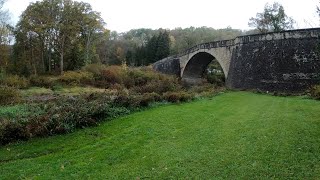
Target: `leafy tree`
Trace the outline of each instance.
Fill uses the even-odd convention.
[[[8,11],[4,10],[3,8],[5,1],[6,0],[0,0],[0,73],[5,70],[8,66],[9,63],[10,49],[9,45],[11,40],[11,35],[12,29],[9,24],[10,17],[9,16]]]
[[[253,17],[249,19],[249,21],[248,25],[257,29],[261,32],[263,33],[270,32],[278,32],[283,30],[292,29],[293,29],[294,21],[292,18],[287,16],[282,5],[276,2],[275,3],[271,5],[267,3],[264,8],[264,11],[261,13],[257,13],[255,18]]]
[[[317,9],[318,16],[320,17],[320,7],[318,5],[316,9]]]
[[[32,73],[35,74],[40,70],[40,72],[46,72],[59,68],[59,72],[62,74],[64,70],[71,70],[79,68],[86,64],[96,61],[97,56],[95,47],[100,37],[105,34],[104,23],[99,13],[92,10],[90,4],[86,3],[69,0],[45,0],[43,1],[38,1],[29,5],[22,15],[20,20],[17,25],[15,30],[16,42],[15,47],[16,61],[22,61],[22,65],[26,61],[30,63]]]

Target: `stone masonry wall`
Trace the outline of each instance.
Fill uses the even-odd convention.
[[[302,91],[308,88],[312,85],[320,82],[320,55],[319,29],[290,31],[279,33],[271,33],[264,35],[249,36],[245,37],[240,37],[241,42],[236,47],[231,60],[229,76],[227,80],[227,86],[234,89],[258,89],[272,91],[287,91],[291,92]],[[250,42],[250,38],[255,40]]]
[[[170,57],[169,57],[162,60],[158,61],[153,64],[153,69],[157,70],[156,71],[171,75],[175,75],[180,76],[180,62],[178,58]]]

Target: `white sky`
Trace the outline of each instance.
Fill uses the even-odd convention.
[[[95,11],[101,12],[102,16],[107,24],[108,29],[122,32],[138,28],[150,28],[154,29],[161,28],[167,28],[172,29],[176,27],[181,27],[183,28],[192,26],[197,27],[203,26],[212,27],[218,29],[230,26],[234,28],[245,30],[249,28],[247,24],[250,17],[255,17],[257,12],[262,12],[265,4],[275,2],[270,0],[84,0],[82,1],[90,3]],[[276,0],[285,7],[284,8],[287,15],[292,17],[297,23],[296,28],[307,28],[319,26],[319,19],[316,12],[316,7],[320,2],[317,0]],[[13,23],[17,22],[20,15],[25,9],[30,2],[34,2],[37,0],[7,0],[6,7],[11,13],[13,17],[12,19]]]

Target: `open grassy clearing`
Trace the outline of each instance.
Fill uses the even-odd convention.
[[[72,134],[33,140],[0,148],[0,179],[35,178],[45,179],[52,178],[60,179],[89,178],[116,178],[123,179],[148,178],[152,179],[169,178],[225,178],[260,179],[281,178],[316,179],[320,178],[320,102],[296,97],[285,98],[241,92],[231,92],[209,99],[184,104],[164,106],[137,113],[105,123],[98,127],[78,131]]]

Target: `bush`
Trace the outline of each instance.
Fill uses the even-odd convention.
[[[163,95],[164,99],[168,101],[169,102],[174,102],[172,103],[179,102],[185,102],[189,101],[193,99],[193,95],[190,94],[186,92],[181,91],[179,92],[168,92]]]
[[[52,77],[46,76],[36,76],[34,75],[30,77],[30,82],[31,86],[43,87],[47,88],[51,88],[57,84],[56,79]]]
[[[103,84],[105,88],[106,87],[110,86],[112,84],[123,84],[123,80],[126,78],[126,74],[123,68],[119,66],[110,66],[102,70],[101,75],[101,77],[99,79],[103,82],[100,84]]]
[[[135,87],[136,86],[140,86],[144,85],[148,82],[159,79],[159,74],[154,71],[145,69],[137,68],[131,68],[128,72],[128,77],[130,77]],[[131,82],[130,84],[126,84],[126,86],[133,84]]]
[[[85,68],[84,66],[82,70],[90,73],[94,75],[94,77],[98,77],[100,76],[102,72],[107,66],[103,64],[88,64],[90,65],[86,65]]]
[[[25,127],[21,123],[14,121],[4,119],[0,119],[0,144],[3,145],[19,140],[25,140],[29,139],[29,137]]]
[[[6,75],[5,70],[4,71],[1,67],[0,70],[0,81],[1,83],[2,79],[4,79]]]
[[[315,85],[317,86],[313,86],[311,89],[310,93],[312,97],[318,100],[320,100],[320,85]]]
[[[157,78],[152,79],[148,81],[143,85],[136,86],[132,88],[133,91],[139,93],[150,93],[154,92],[160,94],[171,91],[181,91],[182,87],[177,78],[171,76],[159,74]]]
[[[12,87],[21,89],[22,88],[27,88],[29,86],[29,82],[26,78],[18,76],[19,75],[8,75],[10,76],[3,77],[1,81],[1,83],[2,85]]]
[[[124,107],[128,107],[133,104],[131,100],[132,100],[132,96],[130,99],[129,93],[125,91],[118,91],[118,92],[115,97],[113,101],[113,103],[117,106]]]
[[[225,77],[223,73],[219,74],[207,74],[206,78],[208,82],[217,86],[224,86],[225,82]]]
[[[84,127],[97,125],[98,123],[106,118],[112,118],[118,116],[122,114],[127,114],[128,110],[125,108],[115,108],[110,105],[110,101],[101,96],[99,99],[94,98],[91,96],[81,96],[75,99],[59,100],[58,102],[43,106],[47,109],[45,111],[46,113],[39,117],[43,119],[48,119],[45,121],[37,121],[40,122],[45,122],[46,129],[50,130],[49,131],[50,135],[54,134],[58,134],[71,132],[78,128],[84,128]]]
[[[140,106],[145,107],[149,106],[152,103],[157,102],[162,100],[160,99],[162,99],[160,95],[154,92],[152,93],[146,93],[140,96],[142,96],[142,97],[140,101]]]
[[[130,112],[129,108],[116,106],[110,98],[110,97],[103,94],[92,94],[88,96],[84,95],[70,98],[61,97],[55,101],[31,105],[28,106],[29,113],[25,116],[21,115],[8,120],[0,119],[0,144],[6,144],[18,140],[24,140],[32,137],[41,136],[45,136],[72,132],[77,128],[83,128],[89,126],[96,126],[100,121],[117,117],[121,115],[127,114]]]
[[[59,81],[64,84],[69,85],[73,85],[88,84],[92,84],[93,80],[94,80],[93,75],[92,73],[84,71],[68,71],[63,74],[63,75],[59,77]]]
[[[0,87],[0,105],[7,105],[17,103],[21,101],[21,96],[20,91],[16,89],[11,87],[3,86],[4,87]]]

